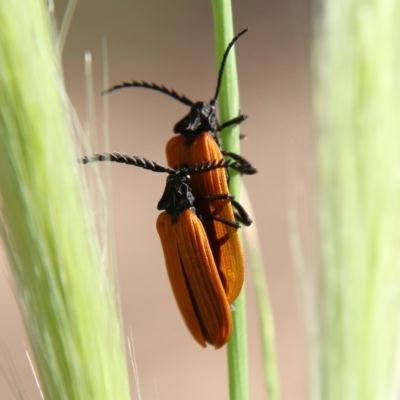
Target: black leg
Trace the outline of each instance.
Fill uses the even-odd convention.
[[[195,201],[212,200],[217,200],[230,199],[230,200],[234,198],[234,196],[233,195],[228,193],[229,194],[223,194],[209,195],[198,197],[197,197]]]
[[[229,220],[222,218],[217,217],[212,215],[203,215],[202,214],[201,219],[211,219],[222,223],[237,229],[240,228],[240,224],[234,221]]]
[[[235,219],[242,223],[242,225],[246,226],[250,226],[252,222],[252,221],[246,210],[241,206],[241,204],[236,201],[232,199],[231,202],[233,206],[236,210],[234,213],[235,217]]]
[[[240,115],[224,123],[219,127],[219,131],[221,131],[226,128],[230,126],[239,124],[248,118],[249,117],[245,114],[240,114]]]

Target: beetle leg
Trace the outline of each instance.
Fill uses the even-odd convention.
[[[229,199],[232,205],[235,209],[234,215],[236,220],[240,222],[245,226],[250,226],[252,222],[250,217],[247,212],[240,203],[235,200],[233,194],[220,194],[216,195],[212,195],[204,196],[196,198],[196,201],[209,200]],[[203,218],[211,219],[222,222],[230,226],[238,228],[240,227],[240,225],[229,220],[222,218],[217,217],[210,215],[211,216],[203,216]]]
[[[249,117],[245,114],[240,114],[240,115],[224,123],[219,127],[219,131],[221,131],[226,128],[230,126],[239,124],[248,118]]]
[[[207,195],[199,197],[196,198],[195,201],[212,200],[217,200],[230,199],[230,200],[234,199],[234,196],[231,194],[227,193],[225,194]]]
[[[202,216],[197,216],[201,219],[211,219],[217,221],[218,221],[224,224],[232,227],[237,229],[241,227],[240,224],[234,221],[229,220],[215,216],[211,215],[200,215]]]

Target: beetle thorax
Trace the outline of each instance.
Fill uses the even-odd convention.
[[[162,197],[159,202],[157,207],[158,209],[167,211],[171,216],[173,224],[175,223],[180,213],[189,208],[193,208],[195,199],[188,183],[189,177],[183,173],[178,171],[176,174],[173,174],[168,177],[165,189]]]
[[[204,132],[208,132],[213,135],[218,131],[218,125],[216,115],[215,105],[208,103],[200,102],[196,102],[191,108],[188,114],[175,125],[174,130],[175,134],[181,134],[185,136],[187,145],[190,145],[198,135]]]

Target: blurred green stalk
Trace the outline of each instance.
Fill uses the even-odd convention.
[[[268,400],[279,400],[281,397],[280,390],[278,369],[276,353],[275,330],[273,313],[270,298],[264,264],[262,257],[262,246],[259,237],[256,221],[253,221],[252,225],[245,228],[244,235],[251,263],[251,268],[253,277],[252,281],[255,290],[260,327],[265,387]],[[244,205],[247,212],[253,217],[255,216],[247,191],[244,186],[242,189],[242,205]]]
[[[47,2],[42,0],[1,0],[0,6],[0,183],[1,231],[15,285],[15,290],[36,363],[36,370],[45,399],[75,399],[73,400],[129,399],[129,390],[121,328],[111,272],[101,256],[102,252],[96,235],[95,224],[85,198],[80,180],[80,167],[76,162],[66,96],[58,58],[55,54],[56,39],[51,36],[49,16],[45,7]]]
[[[319,353],[314,360],[314,374],[311,381],[311,398],[315,400],[384,400],[398,398],[400,386],[399,354],[400,322],[400,2],[396,0],[320,0],[315,22],[314,55],[315,76],[314,99],[318,124],[317,147],[321,215],[321,285],[319,311]]]

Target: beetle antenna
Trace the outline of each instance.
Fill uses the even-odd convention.
[[[240,168],[242,164],[238,161],[226,160],[222,159],[218,161],[209,161],[187,167],[175,169],[163,166],[154,161],[151,161],[144,157],[142,158],[136,155],[130,156],[124,152],[123,154],[116,152],[111,153],[105,152],[103,153],[94,153],[93,156],[85,156],[82,158],[78,159],[78,163],[82,164],[86,164],[94,162],[109,161],[131,165],[155,172],[174,174],[179,171],[187,175],[191,175],[198,174],[221,168],[229,168],[236,169]]]
[[[121,154],[117,152],[110,153],[104,152],[103,154],[95,153],[91,157],[85,156],[77,161],[82,164],[100,161],[108,161],[126,164],[135,166],[155,172],[159,172],[164,173],[173,174],[177,171],[169,167],[165,167],[161,165],[154,161],[151,161],[143,157],[143,159],[136,155],[130,156],[126,154]]]
[[[231,168],[235,169],[239,168],[241,164],[239,162],[230,160],[225,160],[224,159],[217,161],[215,160],[211,162],[201,162],[203,163],[193,165],[183,169],[183,171],[189,175],[193,175],[202,173],[221,168]]]
[[[237,165],[232,166],[231,168],[235,169],[244,174],[248,175],[252,175],[258,172],[255,166],[254,166],[248,161],[243,157],[238,154],[222,150],[221,153],[225,156],[231,157],[236,163]]]
[[[210,104],[214,105],[216,103],[219,93],[222,81],[222,78],[226,62],[229,52],[236,41],[244,34],[248,31],[248,27],[235,36],[229,44],[226,49],[220,67],[218,79],[217,86],[214,98],[211,100]]]
[[[107,90],[102,92],[102,94],[108,94],[114,91],[119,89],[133,87],[137,87],[149,89],[161,92],[173,98],[190,107],[193,106],[194,103],[184,95],[180,95],[172,89],[167,89],[164,85],[160,86],[156,84],[152,83],[148,83],[143,81],[139,83],[133,80],[130,82],[123,82],[122,84],[116,85]]]

